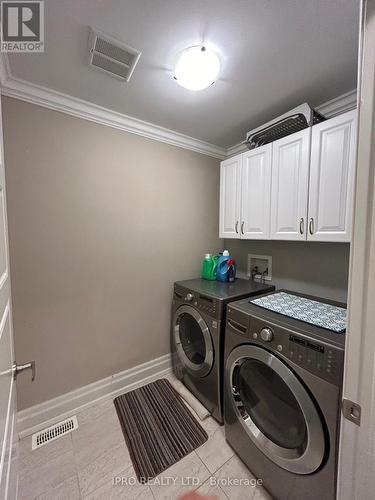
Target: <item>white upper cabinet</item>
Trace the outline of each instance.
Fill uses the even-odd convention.
[[[268,144],[249,151],[242,155],[242,183],[241,224],[240,229],[242,239],[268,239],[270,234],[270,214],[271,190],[272,144]]]
[[[221,162],[220,203],[220,238],[290,240],[331,241],[345,242],[351,240],[351,233],[356,163],[356,154],[357,112],[354,110],[325,121],[261,147],[256,148]]]
[[[272,177],[271,206],[271,239],[286,240],[305,240],[306,238],[309,171],[310,153],[310,139],[311,129],[308,128],[273,142]]]
[[[338,116],[314,126],[312,130],[312,144],[310,174],[309,214],[309,224],[308,239],[318,241],[350,241],[352,221],[354,185],[356,158],[356,120],[357,112],[354,110]]]
[[[221,163],[220,176],[220,200],[219,235],[222,238],[240,238],[240,219],[241,197],[241,171],[242,155],[238,155],[226,160]]]

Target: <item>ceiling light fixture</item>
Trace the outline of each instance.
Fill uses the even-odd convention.
[[[174,78],[178,84],[190,90],[196,91],[205,89],[214,83],[219,75],[220,67],[220,61],[216,53],[204,46],[194,46],[184,50],[181,54],[175,67]]]

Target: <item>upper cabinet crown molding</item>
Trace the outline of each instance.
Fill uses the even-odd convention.
[[[357,89],[348,92],[326,102],[314,108],[320,113],[327,118],[331,118],[336,116],[347,112],[356,109],[357,105]]]
[[[328,241],[349,242],[351,237],[355,171],[356,161],[356,134],[357,112],[353,110],[278,140],[270,144],[239,154],[222,162],[221,171],[220,214],[220,238]]]

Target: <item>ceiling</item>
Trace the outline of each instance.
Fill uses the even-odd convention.
[[[315,106],[355,88],[356,84],[359,0],[89,0],[45,0],[45,52],[41,54],[10,54],[9,58],[12,75],[31,82],[223,147],[229,147],[243,140],[247,131],[306,101]],[[94,27],[143,52],[130,83],[123,83],[101,72],[88,67],[88,48],[89,26]],[[222,64],[220,79],[212,86],[200,92],[191,92],[179,86],[171,76],[176,55],[184,48],[202,43],[212,46],[220,56]]]

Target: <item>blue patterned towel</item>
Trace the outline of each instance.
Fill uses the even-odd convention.
[[[339,333],[344,333],[346,329],[347,310],[344,308],[328,304],[282,292],[277,293],[256,299],[249,300],[250,302],[264,308],[295,319]]]

